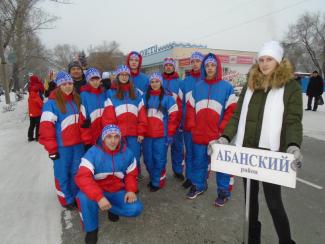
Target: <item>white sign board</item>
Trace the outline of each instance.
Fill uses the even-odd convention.
[[[232,146],[229,145],[213,144],[213,153],[211,156],[211,171],[221,172],[245,178],[261,181],[294,188],[296,187],[296,170],[290,166],[295,157],[292,154],[263,150]]]

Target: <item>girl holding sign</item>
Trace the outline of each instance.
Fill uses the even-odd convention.
[[[302,156],[300,151],[300,147],[302,140],[302,100],[301,89],[299,85],[293,78],[293,70],[291,64],[287,59],[283,59],[283,49],[278,42],[272,41],[264,44],[258,55],[258,63],[253,66],[250,71],[247,84],[243,89],[238,101],[234,115],[225,129],[221,137],[217,140],[210,142],[210,146],[215,143],[222,144],[228,144],[237,134],[236,141],[236,146],[241,146],[251,148],[256,148],[274,151],[286,152],[294,155],[295,161],[297,167],[301,167]],[[282,202],[281,191],[281,187],[270,183],[262,182],[267,205],[272,217],[273,221],[279,240],[279,244],[288,244],[295,243],[291,238],[290,228],[288,218]],[[249,219],[249,244],[257,244],[261,243],[261,224],[258,220],[259,207],[258,200],[259,182],[251,179],[251,189]],[[244,183],[246,187],[245,179]]]

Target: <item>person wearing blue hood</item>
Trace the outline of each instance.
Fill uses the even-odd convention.
[[[222,68],[220,59],[215,55],[210,53],[203,58],[201,71],[204,77],[202,81],[197,83],[189,97],[186,106],[186,110],[185,127],[192,131],[193,149],[192,185],[187,195],[187,199],[193,199],[207,190],[207,184],[209,160],[208,144],[213,141],[219,138],[232,116],[236,106],[236,99],[233,87],[228,81],[222,80]],[[216,174],[217,188],[217,197],[215,201],[215,206],[223,206],[229,198],[231,193],[233,176],[218,172]]]
[[[183,124],[184,122],[186,111],[186,103],[191,95],[192,91],[197,83],[202,80],[201,70],[201,66],[204,55],[198,51],[192,53],[190,60],[192,68],[190,72],[186,77],[183,82],[183,92],[184,96],[183,101],[182,120]],[[186,179],[182,184],[185,189],[187,189],[192,186],[192,176],[191,178],[192,168],[193,155],[192,148],[193,146],[191,130],[183,125],[184,133],[184,141],[186,153],[185,154],[185,173]]]

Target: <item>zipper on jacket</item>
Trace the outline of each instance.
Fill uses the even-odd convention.
[[[112,171],[114,177],[115,174],[115,168],[114,155],[113,154],[111,155],[112,161]]]
[[[77,122],[77,115],[73,105],[70,101],[68,103],[70,106],[74,114],[75,122],[76,124]]]

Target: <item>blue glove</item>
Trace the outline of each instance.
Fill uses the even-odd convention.
[[[168,136],[166,137],[165,138],[165,145],[169,146],[170,145],[173,143],[173,137]]]

